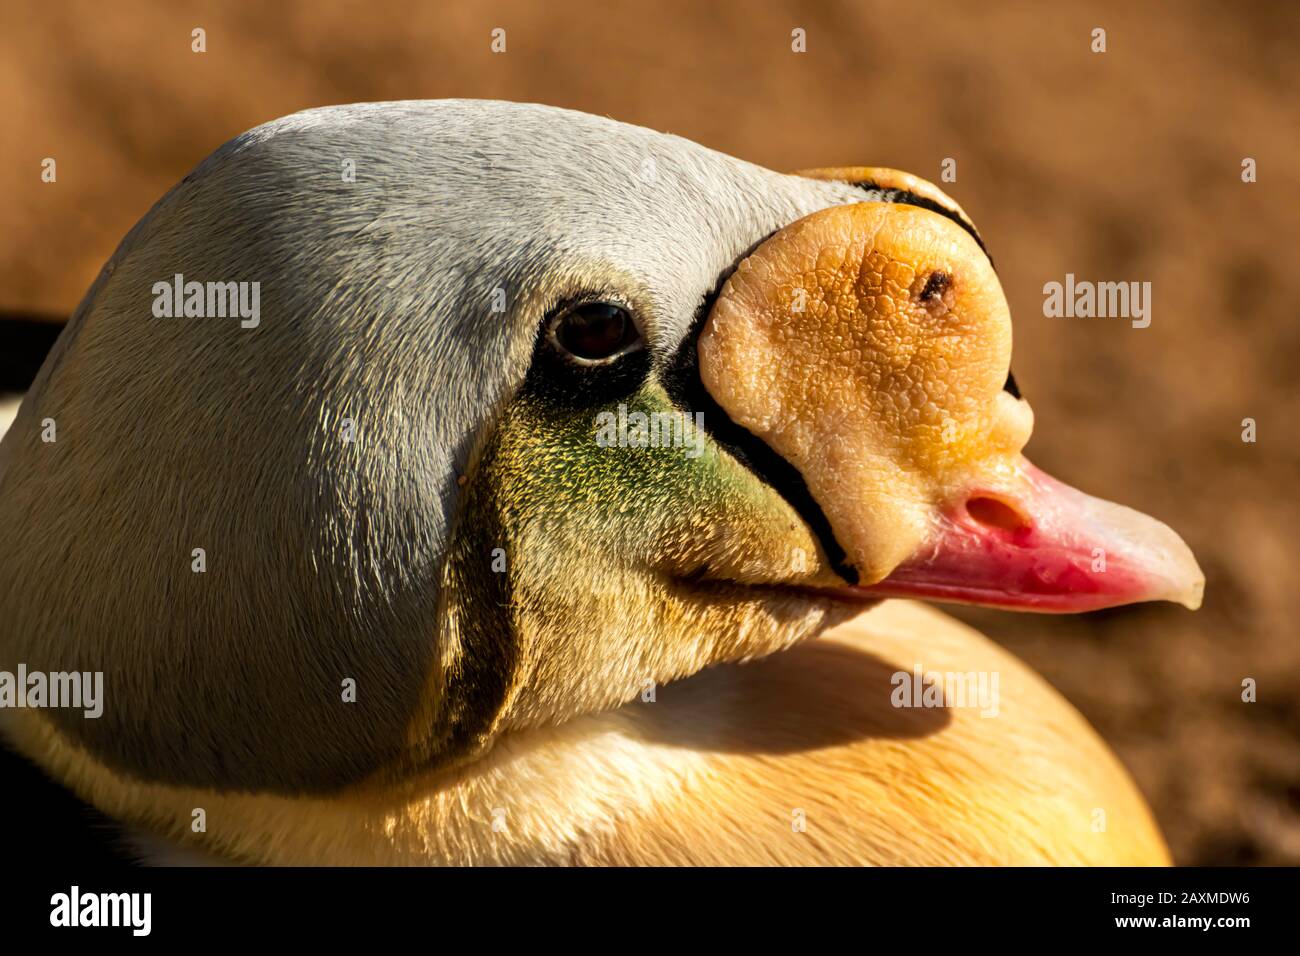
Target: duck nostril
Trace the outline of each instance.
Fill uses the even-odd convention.
[[[1011,505],[999,499],[986,496],[974,496],[966,502],[966,510],[972,519],[985,526],[1011,532],[1026,530],[1032,527],[1029,519]]]

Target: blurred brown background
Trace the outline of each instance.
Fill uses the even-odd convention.
[[[0,311],[69,314],[119,239],[164,191],[221,142],[256,124],[306,107],[354,101],[462,96],[548,102],[665,130],[776,169],[855,164],[897,166],[938,182],[942,159],[957,159],[957,182],[943,185],[976,220],[994,256],[1016,320],[1016,376],[1038,415],[1030,457],[1084,489],[1163,518],[1189,540],[1209,578],[1205,607],[1196,615],[1164,604],[1043,622],[1000,613],[962,612],[1041,671],[1091,719],[1139,779],[1181,863],[1300,863],[1300,644],[1296,634],[1297,449],[1300,271],[1299,5],[1214,3],[1081,5],[836,3],[403,3],[380,0],[302,4],[6,2],[0,15],[0,75],[6,124],[0,156],[6,227],[0,234]],[[1070,272],[1081,279],[1152,281],[1153,324],[1139,331],[1123,320],[1044,319],[1042,286]],[[40,182],[42,158],[57,158],[58,183]],[[489,52],[492,28],[507,30],[507,53]],[[191,53],[191,29],[207,29],[207,53]],[[1258,183],[1241,182],[1242,158],[1258,161]],[[1107,53],[1090,52],[1092,28],[1107,30]],[[1241,442],[1244,417],[1258,420],[1258,443]],[[1241,681],[1258,681],[1258,703],[1241,702]],[[791,53],[793,28],[807,30],[807,53]]]

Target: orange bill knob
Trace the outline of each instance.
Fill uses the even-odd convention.
[[[1136,512],[1090,498],[1038,473],[1020,455],[1034,424],[1029,404],[1003,390],[1012,351],[1008,304],[986,255],[967,230],[943,215],[910,205],[870,202],[827,209],[788,225],[744,259],[724,286],[698,341],[702,382],[727,414],[795,466],[824,513],[863,594],[904,594],[1036,610],[1070,611],[1156,598],[1198,605],[1203,579],[1187,547],[1169,528]]]

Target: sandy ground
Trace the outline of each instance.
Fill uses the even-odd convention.
[[[252,125],[306,107],[348,101],[469,96],[548,102],[671,131],[775,169],[861,164],[897,166],[937,180],[943,159],[957,159],[957,182],[945,186],[977,221],[997,263],[1016,321],[1015,374],[1038,416],[1030,457],[1084,489],[1153,513],[1180,531],[1198,554],[1209,580],[1202,612],[1157,605],[1052,621],[981,612],[964,614],[1036,667],[1084,711],[1136,774],[1182,863],[1300,863],[1300,654],[1296,618],[1300,389],[1298,125],[1300,5],[1207,3],[1106,5],[826,3],[401,4],[375,0],[304,5],[65,3],[7,1],[0,16],[0,83],[6,120],[0,160],[6,227],[0,234],[0,309],[67,315],[122,235],[161,193],[222,141]],[[1120,321],[1044,318],[1042,286],[1070,272],[1082,279],[1153,282],[1152,325],[1141,330]],[[57,158],[58,183],[39,181],[42,158]],[[507,29],[507,53],[489,52],[492,28]],[[208,53],[189,51],[193,27],[206,28]],[[1092,28],[1107,30],[1107,53],[1089,52]],[[1258,183],[1241,182],[1242,158],[1258,161]],[[1257,419],[1258,442],[1241,442],[1242,418]],[[791,52],[791,29],[806,29],[807,53]],[[1242,679],[1258,682],[1258,702],[1240,701]]]

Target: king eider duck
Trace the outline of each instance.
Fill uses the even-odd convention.
[[[1160,522],[1060,484],[1022,457],[1033,416],[1010,375],[1010,311],[980,236],[963,210],[931,183],[892,169],[851,167],[780,175],[669,135],[540,105],[451,100],[354,105],[301,112],[242,134],[201,163],[132,229],[95,281],[37,375],[0,449],[0,669],[103,675],[102,714],[56,706],[0,708],[9,744],[58,785],[118,823],[148,859],[284,864],[1165,864],[1169,855],[1151,813],[1124,769],[1079,714],[1032,671],[978,633],[908,598],[1065,613],[1156,599],[1198,606],[1204,579],[1184,542]],[[952,676],[983,682],[964,703]]]

